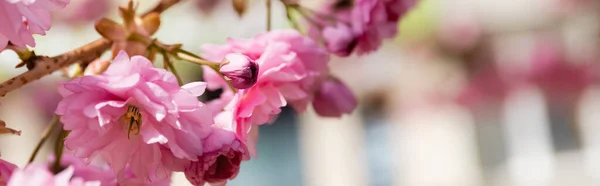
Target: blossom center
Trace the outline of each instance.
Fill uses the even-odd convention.
[[[138,107],[130,105],[129,104],[126,113],[121,117],[123,121],[128,123],[127,134],[128,139],[130,139],[130,135],[132,131],[134,131],[134,135],[138,135],[140,132],[142,120],[142,116],[140,112]]]

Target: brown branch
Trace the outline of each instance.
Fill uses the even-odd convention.
[[[101,38],[76,49],[54,57],[41,56],[33,60],[34,67],[28,71],[21,74],[1,83],[0,86],[0,97],[4,97],[8,93],[17,89],[25,85],[30,82],[37,80],[53,72],[70,65],[78,63],[88,63],[99,57],[108,49],[109,49],[112,43],[108,39]],[[152,13],[161,13],[177,3],[181,2],[181,0],[161,0],[159,4],[149,11],[143,14],[144,17]]]
[[[161,13],[163,12],[172,6],[182,1],[183,0],[161,0],[159,4],[149,11],[143,14],[142,13],[142,17],[148,16],[149,14],[154,13]]]

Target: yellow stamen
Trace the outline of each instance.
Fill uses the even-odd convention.
[[[140,132],[142,120],[142,116],[140,112],[138,107],[133,106],[129,105],[126,113],[122,116],[122,120],[129,123],[128,124],[128,139],[130,139],[130,135],[131,131],[136,131],[133,133],[137,136]]]

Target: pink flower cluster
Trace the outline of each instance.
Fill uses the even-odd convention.
[[[147,59],[141,56],[130,57],[122,51],[102,74],[83,76],[60,84],[59,91],[63,97],[56,111],[60,115],[65,130],[71,131],[65,141],[65,147],[77,157],[89,160],[99,158],[107,162],[109,166],[109,171],[114,173],[114,182],[126,185],[143,185],[164,183],[174,171],[185,172],[190,182],[200,185],[206,182],[214,183],[223,182],[237,175],[241,161],[249,159],[249,152],[243,140],[234,134],[231,115],[222,115],[221,119],[215,118],[213,112],[196,97],[202,95],[207,84],[203,82],[195,82],[180,86],[173,74],[163,69],[157,68]],[[102,185],[112,182],[102,181]]]
[[[9,42],[18,47],[35,46],[35,41],[31,34],[45,35],[45,32],[49,30],[51,26],[51,21],[50,12],[55,11],[64,7],[68,4],[70,0],[0,0],[0,26],[0,50],[4,49]]]
[[[346,9],[330,8],[326,13],[338,21],[332,22],[320,18],[312,33],[317,41],[294,30],[277,30],[259,34],[249,39],[228,39],[225,45],[204,45],[202,58],[216,63],[205,62],[204,82],[193,82],[181,85],[174,74],[164,69],[155,67],[152,61],[143,56],[130,56],[125,52],[132,47],[124,47],[113,60],[97,60],[88,65],[81,76],[59,84],[60,101],[55,111],[68,134],[64,141],[65,153],[57,164],[61,170],[54,166],[51,171],[48,165],[30,164],[21,169],[5,161],[0,161],[0,185],[105,186],[169,185],[172,172],[183,172],[188,180],[195,185],[214,184],[223,185],[238,175],[241,163],[257,155],[258,126],[274,121],[283,108],[289,105],[299,113],[304,113],[311,106],[316,113],[325,117],[340,117],[353,111],[357,105],[357,99],[345,84],[330,73],[329,65],[330,53],[346,57],[354,52],[361,54],[372,52],[380,46],[383,39],[396,36],[398,20],[414,2],[410,0],[355,0],[352,7]],[[65,6],[69,0],[0,0],[0,44],[0,50],[10,43],[18,47],[34,46],[32,34],[44,34],[50,27],[49,12]],[[198,99],[206,90],[224,89],[220,98],[204,103]],[[81,6],[106,5],[95,1],[86,0]],[[92,20],[104,10],[98,12],[80,12],[76,15],[89,13]],[[326,41],[326,48],[322,48],[318,42]],[[143,47],[140,53],[146,53],[147,47]],[[100,159],[100,164],[90,163]]]
[[[62,169],[56,176],[45,164],[33,163],[28,165],[22,169],[6,161],[0,159],[0,185],[13,186],[36,186],[40,185],[49,186],[145,186],[149,185],[154,186],[166,186],[170,185],[170,180],[166,179],[160,180],[150,183],[138,177],[132,176],[130,169],[126,169],[128,173],[122,182],[117,182],[115,174],[111,169],[103,164],[88,164],[70,154],[64,154],[60,163]],[[52,157],[50,162],[54,161]]]
[[[74,151],[75,155],[82,158],[90,158],[99,156],[108,161],[119,178],[125,176],[125,167],[130,166],[133,174],[151,181],[163,179],[169,176],[173,170],[182,170],[184,165],[179,162],[188,161],[197,161],[197,156],[203,152],[202,147],[196,144],[209,135],[209,128],[213,122],[208,110],[196,97],[203,94],[205,83],[200,82],[190,83],[180,87],[174,75],[163,69],[155,68],[149,60],[140,56],[130,58],[122,51],[103,74],[96,76],[85,76],[60,84],[59,91],[63,97],[57,108],[56,113],[63,116],[61,120],[65,129],[71,131],[65,142],[66,148]]]
[[[204,47],[206,59],[223,62],[218,73],[207,68],[206,82],[194,82],[180,86],[173,74],[165,70],[154,67],[151,61],[141,56],[130,57],[122,51],[101,75],[87,75],[60,84],[59,91],[63,98],[59,103],[56,114],[61,115],[61,121],[70,133],[65,140],[65,147],[77,157],[89,160],[99,158],[107,162],[117,183],[131,182],[133,177],[142,183],[158,183],[169,178],[172,172],[184,172],[189,181],[197,186],[206,183],[225,183],[237,175],[242,161],[249,160],[255,153],[256,138],[248,134],[252,126],[271,122],[288,103],[299,112],[304,112],[311,102],[315,111],[323,116],[338,117],[345,113],[350,113],[356,106],[356,100],[348,88],[329,74],[327,53],[309,38],[293,30],[280,30],[257,35],[251,39],[229,39],[227,46],[208,45]],[[196,98],[203,94],[207,85],[210,89],[221,88],[226,90],[220,99],[204,104]],[[245,89],[230,89],[230,84],[236,87]]]
[[[399,19],[415,4],[415,0],[351,0],[353,7],[338,7],[334,4],[327,6],[322,10],[314,13],[314,18],[309,18],[313,21],[310,30],[310,35],[317,40],[324,41],[325,45],[329,52],[342,57],[348,56],[354,52],[360,55],[363,55],[374,51],[380,47],[383,39],[393,38],[397,33]]]
[[[311,102],[319,115],[339,117],[344,113],[350,113],[356,106],[356,101],[352,93],[346,88],[344,84],[330,77],[328,66],[329,57],[325,50],[321,48],[312,40],[293,30],[279,30],[257,35],[251,39],[228,39],[228,45],[204,45],[204,55],[207,59],[216,61],[232,54],[248,56],[252,60],[256,61],[259,67],[256,85],[249,88],[241,90],[234,94],[227,89],[220,99],[212,101],[209,105],[213,105],[214,113],[233,115],[233,128],[239,137],[249,144],[254,144],[255,140],[246,138],[253,125],[260,125],[271,122],[281,112],[281,108],[289,104],[300,113],[304,112]],[[210,84],[209,89],[226,88],[226,83],[215,73],[211,73],[210,69],[205,69],[204,78]],[[248,145],[249,151],[253,156],[256,152],[253,145]],[[218,113],[223,110],[228,113]],[[337,99],[328,99],[334,97]]]
[[[283,30],[261,34],[249,40],[229,39],[229,45],[219,46],[209,45],[205,47],[207,59],[222,60],[221,71],[226,77],[237,77],[227,82],[220,77],[210,77],[211,73],[206,73],[208,83],[196,82],[179,86],[175,76],[163,69],[155,68],[149,60],[140,56],[129,57],[122,51],[102,74],[83,76],[61,84],[58,90],[63,97],[55,113],[60,115],[65,129],[71,131],[65,141],[66,148],[72,151],[76,157],[88,159],[100,158],[107,161],[120,184],[133,176],[152,183],[168,179],[172,171],[183,171],[190,182],[196,185],[207,183],[224,183],[237,175],[242,161],[250,159],[250,154],[255,154],[255,140],[247,138],[250,127],[272,121],[288,102],[299,112],[303,112],[311,101],[317,112],[325,116],[339,116],[344,113],[350,113],[357,104],[351,92],[339,81],[329,76],[327,64],[329,59],[327,53],[311,40],[295,31]],[[197,99],[207,87],[228,89],[222,98],[205,105]],[[240,89],[235,93],[228,87],[228,83],[242,82],[249,77],[250,84],[243,85],[248,89]]]

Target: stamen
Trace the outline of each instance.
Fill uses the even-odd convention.
[[[131,131],[134,131],[134,134],[137,135],[140,133],[142,120],[142,116],[140,112],[139,113],[139,108],[131,105],[129,105],[127,109],[127,111],[122,117],[122,119],[126,122],[128,122],[128,133],[127,135],[129,140]]]

